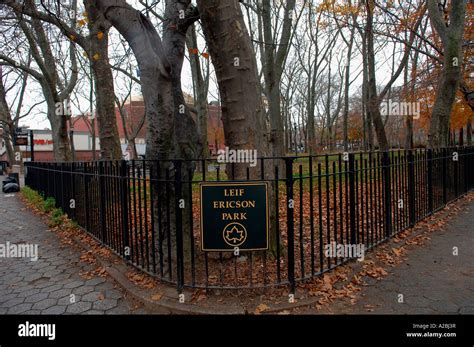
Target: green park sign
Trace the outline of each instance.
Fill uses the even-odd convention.
[[[206,182],[201,184],[201,250],[206,251],[233,251],[237,248],[241,251],[268,250],[269,211],[268,200],[268,184],[264,182],[244,182],[240,183],[218,182]]]

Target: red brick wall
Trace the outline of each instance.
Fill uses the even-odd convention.
[[[35,161],[36,161],[43,162],[41,161],[47,162],[54,161],[53,151],[35,151]],[[93,157],[93,152],[91,151],[75,151],[76,161],[91,161]],[[99,158],[99,151],[96,151],[96,157]],[[29,158],[29,153],[24,153],[24,155],[26,154]]]

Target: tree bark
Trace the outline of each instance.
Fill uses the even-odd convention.
[[[263,46],[264,58],[264,62],[263,67],[266,93],[269,107],[270,129],[270,140],[272,156],[277,157],[285,156],[284,143],[284,128],[283,119],[281,113],[281,99],[280,90],[281,78],[288,51],[292,30],[293,12],[295,8],[295,0],[290,0],[285,2],[284,13],[280,39],[278,43],[275,40],[271,13],[272,9],[271,0],[263,0],[262,7],[262,18],[264,42]]]
[[[15,129],[13,122],[8,104],[6,100],[6,91],[4,86],[2,66],[0,66],[0,125],[3,130],[3,138],[6,148],[8,160],[11,165],[16,164],[15,152],[12,140]]]
[[[449,145],[449,129],[452,109],[461,78],[462,46],[466,8],[466,1],[452,1],[450,13],[449,28],[439,12],[438,5],[436,0],[427,0],[429,14],[432,25],[440,37],[443,47],[443,66],[434,104],[430,123],[429,136],[429,146],[432,148],[440,147]]]
[[[352,51],[354,39],[355,28],[353,27],[351,30],[351,34],[348,46],[347,57],[346,69],[345,73],[344,96],[343,122],[343,141],[344,151],[348,151],[348,144],[349,140],[348,135],[348,127],[349,105],[349,98],[350,76],[350,63],[352,56]]]
[[[367,42],[367,67],[368,79],[367,84],[368,100],[367,109],[368,117],[371,121],[374,127],[375,132],[377,136],[377,140],[380,151],[385,151],[389,149],[389,146],[379,107],[377,91],[375,59],[373,24],[373,18],[374,0],[368,0],[366,5],[367,11],[366,36]]]
[[[191,0],[166,0],[163,40],[163,46],[166,57],[170,65],[170,73],[174,103],[175,125],[175,141],[177,145],[177,158],[186,159],[194,159],[198,158],[202,151],[202,145],[197,130],[196,124],[191,116],[189,108],[185,101],[181,85],[181,74],[185,53],[184,54],[187,28],[199,17],[196,7],[190,6]],[[194,167],[188,166],[186,172],[190,169],[194,170]],[[195,165],[191,162],[187,162],[186,165]],[[180,19],[180,13],[184,15]]]
[[[96,106],[96,110],[99,133],[100,153],[101,160],[117,160],[122,159],[122,154],[115,111],[114,97],[115,97],[113,76],[108,57],[108,37],[110,24],[106,21],[101,12],[89,1],[84,1],[84,5],[88,15],[89,23],[88,23],[91,34],[89,38],[89,56],[95,84]]]
[[[208,117],[208,99],[207,99],[209,75],[205,81],[202,72],[200,60],[198,54],[190,54],[190,62],[193,81],[193,86],[195,103],[195,107],[197,111],[197,128],[202,146],[200,157],[204,159],[209,156],[208,135],[208,127],[207,123]],[[188,49],[196,49],[198,45],[195,25],[194,24],[189,27],[186,38],[187,45]]]
[[[267,136],[262,105],[262,101],[257,79],[257,66],[250,39],[238,1],[200,0],[198,4],[203,29],[215,69],[222,102],[222,117],[226,146],[232,149],[256,149],[260,158],[268,155],[267,142]],[[234,177],[229,167],[227,173],[229,179],[246,179],[247,164],[235,164]],[[258,177],[258,170],[252,169],[250,173],[252,177]]]
[[[156,216],[165,217],[166,209],[157,207],[159,202],[167,201],[171,203],[169,223],[163,223],[167,218],[156,218],[156,232],[160,234],[156,239],[155,249],[158,251],[169,245],[174,251],[177,238],[176,219],[176,213],[185,213],[174,208],[174,204],[177,198],[185,198],[187,209],[192,208],[192,203],[185,195],[177,196],[172,181],[177,178],[182,181],[192,178],[194,163],[190,161],[181,162],[180,159],[195,159],[200,151],[199,140],[194,122],[185,103],[180,82],[181,69],[184,56],[185,35],[187,27],[185,22],[177,20],[181,10],[187,11],[188,1],[179,2],[173,1],[167,1],[164,37],[163,42],[148,18],[130,6],[123,0],[97,0],[98,8],[127,41],[134,52],[140,71],[140,79],[145,106],[145,113],[148,121],[146,158],[154,160],[160,160],[159,170],[157,161],[153,161],[154,178],[161,180],[168,178],[168,182],[159,184],[155,180],[153,189],[157,196],[153,203],[153,207]],[[181,165],[181,177],[176,177],[177,167]],[[162,240],[164,235],[170,235],[159,245],[157,240]],[[172,261],[165,256],[165,262]],[[160,219],[164,225],[159,224]]]

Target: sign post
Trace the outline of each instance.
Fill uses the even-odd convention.
[[[34,152],[34,137],[33,130],[30,130],[29,134],[30,138],[30,159],[33,163],[35,161]]]
[[[203,182],[200,187],[201,195],[201,251],[215,251],[224,252],[268,250],[269,219],[268,188],[267,182],[244,182],[240,183],[230,182]]]

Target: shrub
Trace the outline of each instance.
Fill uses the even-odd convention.
[[[51,197],[49,197],[43,202],[42,206],[42,210],[47,213],[51,212],[55,208],[56,202],[55,204],[55,199]]]
[[[34,190],[26,186],[22,188],[22,193],[26,200],[36,206],[42,211],[49,214],[49,226],[52,227],[58,226],[62,224],[64,220],[64,214],[61,208],[56,208],[56,203],[54,198],[50,197],[44,199],[44,197]]]
[[[49,225],[52,227],[58,226],[62,224],[64,219],[63,218],[64,213],[63,213],[62,209],[58,208],[54,208],[56,209],[53,209],[51,215],[50,214]]]

